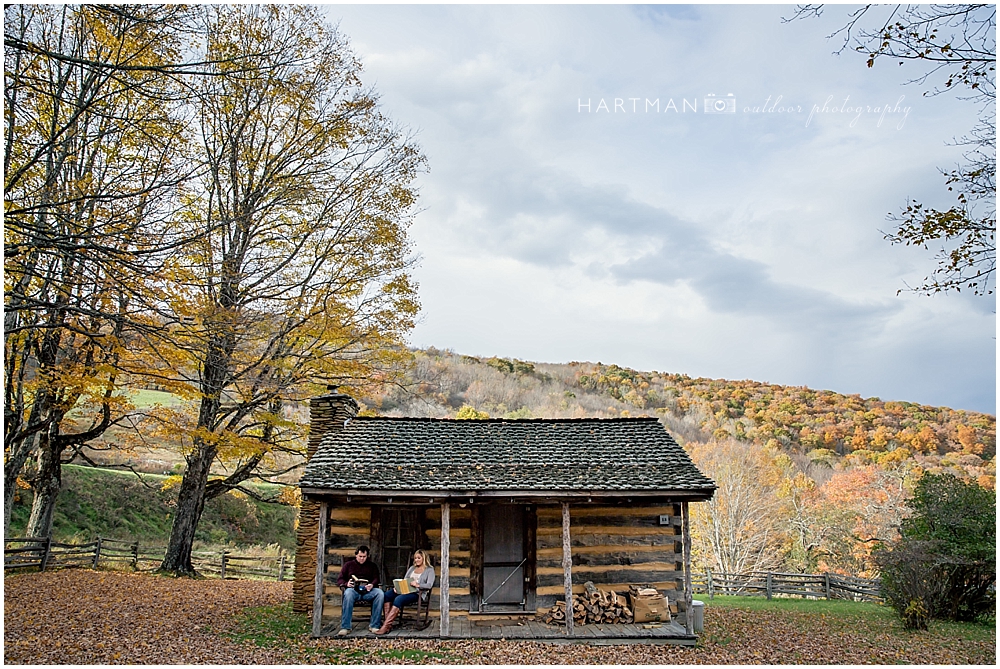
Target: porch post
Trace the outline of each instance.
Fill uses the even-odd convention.
[[[565,619],[567,634],[571,636],[574,634],[572,585],[572,564],[570,534],[570,510],[568,502],[563,502],[562,507],[562,561],[564,580],[564,588],[566,615]]]
[[[447,501],[441,504],[441,572],[440,595],[440,637],[450,637],[450,604],[449,600],[450,580],[450,505]]]
[[[682,519],[682,538],[684,570],[685,624],[686,632],[689,636],[693,634],[693,618],[691,564],[691,542],[689,518],[689,504],[686,500],[681,503]]]
[[[315,587],[314,591],[312,637],[319,637],[321,632],[324,594],[326,540],[327,530],[328,502],[322,501],[319,508],[316,566]]]

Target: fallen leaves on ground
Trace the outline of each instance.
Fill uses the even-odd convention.
[[[172,578],[142,574],[76,569],[7,576],[4,580],[4,664],[275,664],[284,660],[281,652],[225,640],[217,631],[225,628],[244,608],[277,604],[291,598],[291,583]]]
[[[943,625],[926,632],[908,633],[890,616],[876,622],[857,617],[778,610],[750,610],[737,607],[706,606],[705,631],[695,648],[641,644],[601,646],[513,641],[376,639],[364,633],[341,639],[308,639],[305,617],[290,614],[291,583],[173,579],[140,574],[69,570],[19,575],[5,578],[5,663],[258,664],[340,663],[359,664],[840,664],[995,664],[995,633],[963,634]],[[271,607],[253,615],[268,622],[266,631],[258,623],[248,624],[245,607]]]

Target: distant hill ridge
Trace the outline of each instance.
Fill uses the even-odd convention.
[[[750,381],[699,378],[663,372],[643,372],[612,364],[573,362],[564,364],[536,363],[510,358],[480,358],[432,348],[414,350],[415,364],[404,387],[370,399],[364,411],[368,415],[454,417],[465,407],[493,417],[522,418],[658,416],[682,443],[729,439],[774,446],[813,463],[891,466],[906,460],[926,471],[949,471],[992,488],[995,484],[996,418],[990,414],[819,390]]]

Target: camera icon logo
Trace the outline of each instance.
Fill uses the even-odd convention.
[[[733,94],[729,94],[724,98],[715,97],[715,94],[710,94],[704,98],[704,113],[709,114],[736,114],[736,102]]]

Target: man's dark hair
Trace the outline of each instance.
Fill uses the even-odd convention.
[[[361,553],[370,553],[370,548],[366,545],[360,545],[355,552],[356,556]]]

